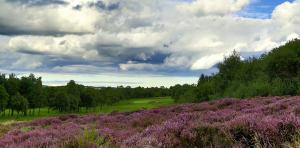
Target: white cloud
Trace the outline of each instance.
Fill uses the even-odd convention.
[[[137,70],[142,71],[147,70],[154,71],[160,69],[161,67],[160,65],[156,65],[144,63],[138,63],[134,64],[128,63],[130,64],[121,64],[119,65],[121,70],[126,70],[124,71],[131,70]]]
[[[11,67],[9,68],[16,69],[36,69],[42,67],[43,65],[44,60],[42,56],[36,55],[22,55],[20,59],[12,63]]]
[[[198,17],[208,15],[214,15],[223,16],[242,9],[244,7],[250,4],[250,0],[196,0],[195,2],[189,3],[186,2],[177,6],[176,9],[181,12],[185,13],[189,13],[198,16]]]
[[[122,1],[112,0],[106,0],[102,1],[105,8],[99,8],[95,6],[91,7],[90,4],[99,2],[98,0],[88,1],[76,1],[68,0],[69,4],[65,5],[44,5],[39,7],[35,6],[34,7],[6,1],[7,0],[0,0],[0,19],[1,17],[0,25],[5,27],[0,28],[0,33],[11,35],[11,34],[44,35],[48,35],[59,36],[67,34],[81,34],[94,33],[100,30],[115,32],[131,30],[133,28],[137,28],[152,25],[153,21],[159,19],[160,14],[159,0],[145,0],[141,1],[131,0]],[[115,10],[109,10],[108,7],[113,4],[118,6]],[[81,10],[74,10],[75,6],[80,6]]]
[[[193,70],[204,69],[208,69],[210,68],[218,62],[221,62],[220,59],[223,59],[224,55],[225,54],[221,53],[219,54],[215,54],[203,57],[198,60],[192,65],[190,69]]]

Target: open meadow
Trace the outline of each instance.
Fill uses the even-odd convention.
[[[108,105],[101,109],[98,106],[94,112],[94,109],[88,110],[87,114],[86,111],[83,107],[81,111],[81,112],[75,114],[81,115],[85,115],[90,113],[96,113],[94,114],[103,113],[110,113],[114,110],[118,110],[119,112],[140,109],[143,107],[149,109],[157,107],[161,105],[169,105],[174,104],[174,101],[170,98],[172,97],[156,97],[152,98],[144,98],[138,99],[122,100],[118,103],[117,103],[112,106]],[[58,116],[58,112],[50,109],[50,110],[49,114],[47,106],[46,108],[41,108],[41,111],[39,117],[38,114],[38,109],[35,109],[35,116],[21,116],[20,114],[18,121],[28,121],[36,118],[51,117],[56,117]],[[7,122],[16,122],[17,115],[16,111],[13,117],[8,117],[8,110],[6,110],[5,115],[7,116],[0,116],[0,123]],[[61,113],[61,115],[66,115],[69,113]]]
[[[56,117],[37,119],[26,122],[14,123],[5,125],[1,125],[0,138],[0,147],[14,147],[18,148],[31,147],[136,147],[215,147],[281,147],[299,147],[300,137],[300,96],[293,97],[289,96],[275,97],[269,97],[258,97],[246,99],[240,99],[230,98],[200,103],[164,105],[149,110],[141,109],[116,113],[80,115],[73,114]],[[139,101],[135,103],[151,103],[147,101]]]

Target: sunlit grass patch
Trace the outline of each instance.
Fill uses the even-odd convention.
[[[9,121],[4,121],[0,122],[0,124],[7,125],[11,125],[13,123],[25,122],[21,120],[7,120]]]
[[[151,103],[160,103],[165,101],[150,101],[152,102],[148,102]]]

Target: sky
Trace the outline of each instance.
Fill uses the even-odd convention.
[[[5,74],[14,73],[19,77],[34,73],[36,77],[42,76],[43,85],[65,85],[69,81],[74,79],[76,83],[91,86],[136,86],[149,87],[172,86],[176,84],[196,84],[199,77],[202,73],[208,75],[219,72],[215,64],[222,61],[224,56],[228,55],[234,50],[240,53],[242,59],[246,60],[250,56],[258,57],[263,53],[281,45],[294,38],[299,38],[300,32],[300,0],[292,0],[288,1],[280,0],[0,0],[0,72]]]

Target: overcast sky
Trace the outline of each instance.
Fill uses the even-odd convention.
[[[223,56],[234,50],[238,51],[244,60],[251,56],[259,57],[261,53],[267,52],[293,38],[299,38],[300,32],[300,0],[291,1],[277,0],[104,0],[100,1],[96,0],[0,0],[0,73],[15,73],[19,77],[33,73],[37,76],[42,76],[43,85],[64,85],[72,79],[81,84],[96,86],[125,86],[129,85],[133,87],[141,86],[146,87],[164,86],[168,87],[177,84],[196,83],[201,73],[209,75],[217,72],[216,63],[223,60]]]

